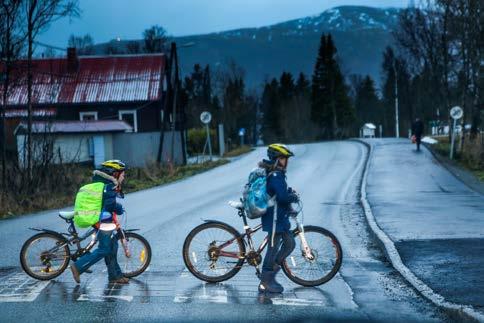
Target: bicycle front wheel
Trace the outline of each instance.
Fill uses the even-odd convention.
[[[340,268],[342,261],[342,249],[340,244],[336,237],[329,231],[323,228],[314,226],[304,226],[304,235],[312,253],[311,257],[307,257],[303,249],[299,233],[295,233],[296,247],[292,253],[287,257],[283,265],[283,270],[289,279],[298,284],[304,286],[317,286],[326,283],[334,277]]]
[[[209,282],[220,282],[228,279],[234,276],[240,269],[244,262],[245,250],[245,245],[237,230],[226,224],[217,222],[208,222],[198,226],[191,231],[185,240],[183,248],[183,257],[186,267],[193,275],[202,280]]]
[[[139,234],[132,232],[125,232],[125,236],[128,244],[128,249],[130,253],[130,257],[127,257],[124,249],[121,244],[118,248],[117,259],[124,276],[130,278],[135,277],[139,275],[145,271],[148,267],[150,263],[152,254],[151,247],[147,240]]]
[[[21,248],[20,257],[20,262],[23,269],[29,276],[39,280],[50,280],[60,275],[67,267],[70,260],[70,252],[67,241],[62,235],[47,232],[43,232],[33,236],[27,240]]]

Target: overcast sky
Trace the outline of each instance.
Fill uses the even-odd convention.
[[[342,5],[367,5],[377,7],[405,7],[409,0],[133,0],[80,0],[80,7],[82,11],[81,17],[72,20],[64,19],[55,23],[39,37],[39,41],[62,47],[66,47],[68,37],[72,34],[78,35],[91,34],[95,42],[105,42],[118,37],[122,39],[139,39],[144,29],[156,24],[163,26],[170,35],[177,36],[208,33],[246,27],[259,27],[306,16],[318,14],[327,9]]]

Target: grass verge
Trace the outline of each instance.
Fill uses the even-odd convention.
[[[39,188],[35,194],[20,194],[14,190],[9,190],[4,194],[0,194],[0,219],[8,218],[14,216],[46,210],[66,207],[74,204],[75,196],[79,187],[91,181],[92,173],[92,167],[84,165],[72,165],[69,168],[69,174],[75,174],[75,176],[69,176],[64,181],[59,179],[57,183],[64,183],[64,185],[57,185],[58,189],[54,190],[50,188]],[[204,163],[198,164],[179,166],[163,166],[155,164],[148,165],[144,168],[133,168],[128,170],[124,187],[126,193],[137,191],[169,183],[198,174],[229,162],[226,158],[216,161],[209,161]]]
[[[464,142],[463,150],[460,152],[455,152],[454,157],[455,162],[461,167],[471,172],[482,182],[484,182],[484,138],[478,137],[474,139],[466,138]],[[448,137],[434,137],[439,143],[432,145],[432,149],[440,155],[446,158],[449,158],[450,149],[450,145]]]

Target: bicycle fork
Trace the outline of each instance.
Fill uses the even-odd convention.
[[[311,261],[315,258],[308,244],[306,239],[303,225],[296,219],[298,218],[294,218],[295,221],[297,225],[298,231],[297,235],[298,235],[301,240],[301,248],[305,258]]]

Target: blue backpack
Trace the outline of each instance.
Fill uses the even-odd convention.
[[[249,177],[248,182],[245,186],[243,194],[244,207],[246,214],[249,219],[256,219],[260,217],[266,213],[268,207],[273,206],[273,202],[270,197],[267,193],[266,189],[267,181],[267,174],[265,169],[261,168],[256,168],[250,173]]]

